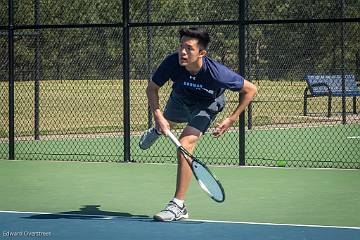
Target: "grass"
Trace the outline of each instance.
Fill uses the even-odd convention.
[[[58,81],[41,81],[40,88],[40,131],[41,135],[57,134],[86,133],[123,132],[123,80],[60,80]],[[252,105],[252,123],[254,127],[259,126],[279,124],[293,124],[312,121],[311,117],[307,118],[302,117],[303,99],[303,92],[306,82],[274,81],[263,80],[254,82],[258,87],[258,93]],[[15,82],[15,123],[17,136],[28,136],[34,133],[34,82]],[[147,80],[132,80],[130,85],[131,131],[139,131],[147,127],[148,121],[147,100],[144,92],[147,84]],[[1,125],[0,132],[0,137],[7,137],[8,113],[8,86],[6,82],[0,82],[0,96],[1,100],[0,109],[0,121]],[[310,99],[309,112],[326,113],[326,98]],[[227,92],[228,105],[224,112],[219,115],[218,119],[225,117],[237,106],[238,93]],[[164,105],[171,88],[170,83],[160,91],[161,105]],[[341,98],[334,98],[333,112],[341,112]],[[347,110],[351,112],[351,101],[348,101]]]

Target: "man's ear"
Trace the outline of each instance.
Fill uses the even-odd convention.
[[[208,52],[204,49],[203,49],[201,50],[200,51],[200,57],[204,57],[207,53]]]

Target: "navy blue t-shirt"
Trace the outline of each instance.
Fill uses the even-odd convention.
[[[181,94],[192,99],[196,98],[213,100],[223,95],[226,88],[232,91],[238,91],[242,89],[244,82],[244,78],[230,69],[206,56],[203,59],[203,64],[199,72],[194,76],[178,63],[178,53],[173,53],[167,57],[160,65],[152,77],[152,81],[156,84],[161,87],[170,79],[173,81],[173,90],[177,93]]]

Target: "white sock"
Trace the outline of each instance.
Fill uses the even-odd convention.
[[[173,202],[177,204],[180,208],[183,208],[184,204],[184,200],[181,200],[174,197],[172,200]]]

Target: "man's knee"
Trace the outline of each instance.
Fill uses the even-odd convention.
[[[180,137],[180,141],[183,147],[189,151],[192,152],[198,141],[202,135],[202,132],[194,127],[188,126],[186,127],[185,127]]]

